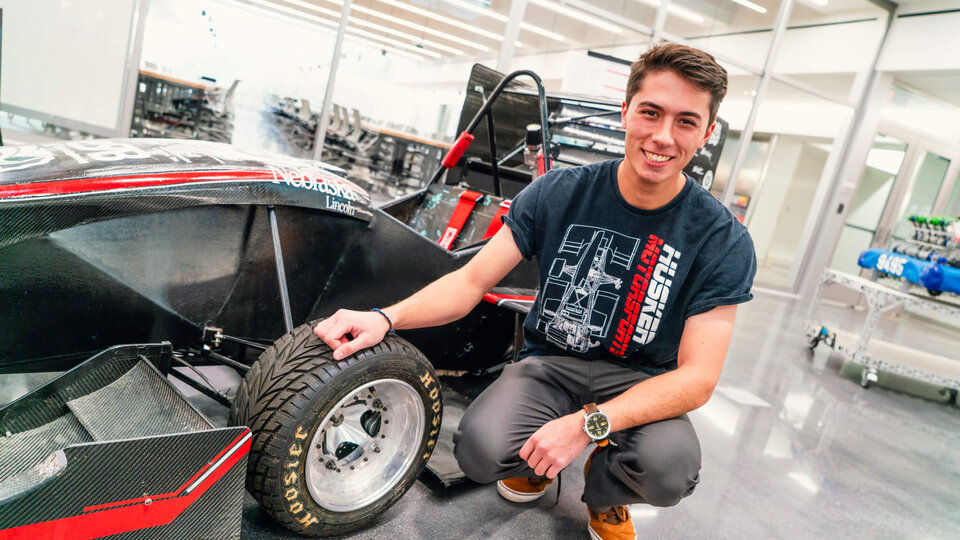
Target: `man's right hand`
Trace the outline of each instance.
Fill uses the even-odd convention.
[[[318,323],[314,329],[314,334],[334,350],[333,356],[335,360],[341,360],[360,350],[375,345],[381,341],[389,330],[390,326],[385,317],[378,312],[364,312],[340,309],[332,316]],[[348,334],[354,338],[348,340]]]

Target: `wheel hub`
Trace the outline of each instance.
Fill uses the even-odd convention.
[[[419,445],[425,429],[425,410],[421,398],[410,384],[396,379],[382,379],[368,383],[349,392],[330,411],[318,425],[308,452],[307,471],[307,485],[313,499],[321,506],[330,510],[344,512],[364,507],[382,497],[398,482],[417,456]]]

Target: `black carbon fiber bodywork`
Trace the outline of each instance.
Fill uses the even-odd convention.
[[[275,211],[293,325],[329,315],[338,308],[364,309],[391,304],[466,263],[478,249],[448,251],[406,224],[425,196],[424,192],[380,208],[370,208],[367,194],[313,161],[252,159],[226,145],[141,140],[118,140],[93,143],[61,143],[44,147],[0,148],[0,372],[66,369],[113,344],[170,341],[177,350],[198,344],[207,325],[223,329],[223,333],[268,344],[286,332],[269,210]],[[512,316],[482,307],[465,320],[443,328],[404,334],[440,368],[456,363],[459,370],[498,363],[512,331]],[[505,286],[535,288],[536,276],[533,265],[521,265],[504,282]],[[94,158],[115,160],[96,164]],[[482,232],[487,223],[472,226]]]

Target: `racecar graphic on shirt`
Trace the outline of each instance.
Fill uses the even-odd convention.
[[[601,345],[616,356],[626,356],[641,346],[649,344],[655,337],[665,309],[681,253],[654,234],[649,234],[645,242],[607,229],[573,224],[568,229],[556,257],[552,262],[540,296],[541,306],[536,328],[554,346],[572,352],[584,353]]]
[[[621,273],[629,269],[633,255],[640,243],[638,239],[625,236],[606,229],[572,224],[568,229],[556,258],[552,262],[548,277],[541,293],[541,308],[537,327],[553,345],[563,349],[582,353],[600,345],[598,338],[605,338],[621,295],[615,293],[622,287],[622,279],[608,272],[607,268],[614,267]]]

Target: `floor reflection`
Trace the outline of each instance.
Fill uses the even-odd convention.
[[[661,511],[655,523],[637,528],[655,537],[677,533],[680,537],[869,538],[955,538],[960,532],[960,421],[957,408],[878,388],[864,390],[853,380],[839,376],[837,361],[816,357],[805,348],[801,329],[802,303],[760,294],[755,301],[740,308],[736,332],[721,381],[709,404],[690,415],[700,435],[704,455],[701,483],[695,494],[676,507]]]

